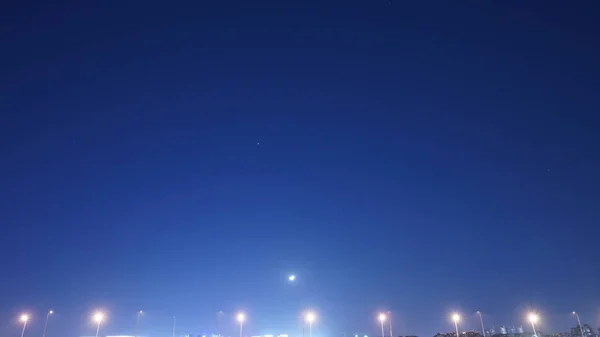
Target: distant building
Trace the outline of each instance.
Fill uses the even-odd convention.
[[[486,336],[492,336],[496,335],[496,333],[495,328],[493,328],[486,330],[485,333]]]
[[[464,332],[461,332],[459,336],[457,337],[482,337],[482,336],[479,332],[473,331],[468,331]],[[448,333],[438,333],[433,337],[456,337],[456,332],[450,332]]]
[[[592,328],[587,324],[583,324],[582,328],[581,329],[579,325],[573,328],[571,328],[571,337],[581,337],[582,335],[581,331],[583,330],[583,336],[586,337],[595,337],[595,334],[593,328]]]

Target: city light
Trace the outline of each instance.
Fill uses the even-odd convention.
[[[456,336],[459,337],[460,333],[459,335],[458,322],[459,322],[461,317],[460,316],[458,313],[454,313],[452,316],[452,320],[453,320],[455,326]]]
[[[100,324],[104,321],[105,315],[104,317],[104,313],[100,312],[96,312],[93,316],[93,321],[99,324]]]
[[[27,323],[30,319],[30,316],[27,314],[22,314],[19,319],[23,324],[22,332],[21,333],[21,337],[23,337],[26,329]]]
[[[316,315],[312,312],[308,312],[305,317],[306,321],[310,323],[314,322],[316,319]]]
[[[381,329],[382,337],[385,337],[384,327],[384,323],[386,319],[386,315],[384,313],[380,313],[378,317],[379,320],[381,324]],[[389,336],[392,337],[394,336]]]
[[[103,312],[97,311],[93,316],[93,321],[97,323],[96,336],[97,337],[99,336],[100,327],[105,318],[105,316]]]
[[[143,311],[141,310],[139,310],[137,314],[136,320],[135,337],[138,337],[138,334],[140,322],[140,318],[143,314]]]
[[[42,337],[45,337],[46,335],[48,323],[50,315],[54,314],[53,313],[53,310],[49,310],[47,314],[46,318],[42,335]]]
[[[309,328],[309,337],[312,337],[312,325],[313,323],[316,319],[316,315],[314,312],[310,311],[308,311],[305,315],[304,320],[305,318],[305,322],[308,322]],[[303,330],[303,337],[304,337],[304,328]]]
[[[538,315],[534,313],[530,313],[528,317],[528,318],[531,323],[537,323],[539,319],[539,316]]]
[[[573,311],[573,316],[574,314],[577,320],[580,331],[581,337],[584,337],[583,328],[581,324],[580,318],[577,312]]]
[[[470,314],[464,317],[465,321],[462,321],[463,317],[460,311],[448,312],[443,317],[448,325],[448,323],[455,326],[455,330],[446,335],[453,337],[452,334],[458,337],[468,336],[471,332],[467,331],[478,319],[476,331],[481,327],[481,336],[488,337],[495,334],[494,329],[486,330],[490,326],[484,326],[484,321],[482,311],[476,311],[474,315]],[[32,321],[32,316],[30,311],[24,311],[13,317],[13,324],[18,325],[21,330],[21,337],[32,337],[23,335],[26,333],[30,334],[32,328],[31,324],[35,325],[39,323],[39,329],[41,337],[46,337],[46,329],[49,328],[53,331],[55,318],[53,310],[47,310],[45,320],[43,316],[39,317],[36,314],[36,320]],[[520,314],[523,326],[511,329],[513,335],[516,331],[520,334],[524,333],[523,325],[527,334],[533,337],[540,337],[537,333],[540,323],[543,328],[545,324],[553,324],[550,319],[551,315],[538,311],[533,308]],[[381,337],[393,337],[392,328],[392,324],[395,319],[396,312],[386,311],[378,311],[371,314],[370,319],[374,326],[378,321],[380,326],[375,326],[377,330],[381,329]],[[297,318],[302,324],[302,337],[311,337],[314,324],[318,318],[322,323],[317,324],[316,328],[320,331],[322,325],[327,325],[328,318],[317,317],[317,312],[311,309],[300,312]],[[101,310],[91,312],[86,318],[96,330],[96,337],[100,337],[99,330],[110,328],[110,322],[114,319],[108,312]],[[234,336],[239,332],[239,337],[243,337],[244,329],[247,330],[247,324],[248,316],[244,311],[232,312],[230,319],[232,324],[239,324],[239,329]],[[573,311],[569,314],[563,311],[563,316],[568,316],[569,322],[575,318],[579,331],[576,333],[577,337],[586,337],[587,324],[583,325],[577,311]],[[139,337],[140,328],[141,319],[146,313],[142,310],[135,311],[137,318],[134,337]],[[220,335],[212,335],[221,337],[222,321],[218,315],[217,328]],[[347,336],[355,337],[364,336],[360,333],[349,332]],[[173,337],[175,337],[175,317],[173,317]],[[510,330],[502,326],[501,330],[505,334]],[[533,334],[529,333],[527,328],[532,328]],[[271,336],[284,337],[284,335],[279,335],[275,334]],[[261,318],[253,316],[253,321]],[[377,332],[370,335],[378,337]],[[290,275],[290,281],[296,276]],[[197,335],[202,337],[211,336],[209,335]],[[347,332],[342,332],[345,337]],[[94,336],[91,332],[88,336]],[[266,337],[270,335],[262,335],[262,337]],[[463,330],[462,334],[459,329]],[[461,327],[457,326],[461,323]],[[389,324],[389,332],[387,329]]]
[[[486,333],[485,331],[483,319],[482,314],[480,311],[475,312],[479,315],[481,326],[482,332],[482,336],[485,337],[486,337]]]
[[[539,320],[539,316],[536,314],[532,312],[530,314],[529,312],[528,318],[531,324],[533,331],[533,336],[536,337],[537,335],[536,328],[535,330],[535,325],[538,321]]]
[[[239,336],[242,337],[243,335],[243,322],[245,321],[245,317],[246,318],[244,313],[238,313],[237,315],[237,319],[240,324],[240,329]]]

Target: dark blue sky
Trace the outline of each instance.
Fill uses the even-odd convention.
[[[45,310],[57,310],[47,337],[93,335],[85,316],[96,307],[106,308],[111,314],[105,334],[132,334],[136,310],[146,309],[142,331],[154,337],[170,335],[171,317],[176,314],[180,333],[215,330],[215,311],[247,310],[250,318],[247,334],[299,332],[298,311],[310,306],[319,312],[318,337],[337,337],[340,331],[378,333],[373,314],[382,308],[396,312],[396,333],[427,337],[439,330],[451,330],[446,315],[455,308],[468,315],[477,310],[485,311],[491,325],[520,324],[522,311],[530,305],[557,317],[579,309],[585,321],[598,325],[598,272],[600,153],[598,6],[594,1],[417,1],[381,0],[141,2],[119,1],[20,2],[3,8],[0,23],[0,156],[0,268],[0,335],[13,336],[20,332],[13,318],[24,309],[34,313],[30,334],[40,334]],[[567,315],[565,322],[544,320],[546,330],[574,325]],[[283,279],[288,272],[298,272],[299,284],[291,288]],[[229,315],[223,322],[227,332],[236,333]],[[464,328],[477,328],[477,320],[471,315]]]

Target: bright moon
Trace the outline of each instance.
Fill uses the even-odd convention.
[[[295,281],[296,276],[294,275],[290,275],[288,278],[289,281]]]

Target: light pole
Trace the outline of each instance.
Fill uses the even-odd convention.
[[[482,329],[482,333],[483,337],[486,337],[485,332],[483,320],[482,315],[483,314],[479,311],[477,311],[477,313],[479,316],[481,324]]]
[[[581,323],[580,318],[577,312],[573,311],[573,315],[575,315],[577,319],[578,323],[578,324],[580,328],[581,337],[584,337],[583,328]]]
[[[217,314],[217,323],[218,337],[221,337],[221,331],[220,322],[221,316],[223,313],[223,311],[218,311]]]
[[[245,321],[245,317],[244,313],[238,313],[237,318],[237,319],[240,324],[240,337],[243,337],[243,322]]]
[[[309,337],[312,337],[312,324],[315,320],[316,319],[316,315],[312,312],[308,312],[305,317],[305,319],[309,324]]]
[[[175,332],[176,322],[176,318],[177,317],[173,316],[173,326],[172,333],[172,337],[175,337]]]
[[[391,311],[388,311],[389,323],[389,325],[390,337],[393,337],[392,326],[392,318]]]
[[[539,317],[538,315],[534,313],[530,313],[528,317],[530,322],[532,326],[534,337],[537,337],[537,333],[535,327],[535,322],[536,324],[539,319]]]
[[[381,327],[382,337],[385,337],[384,330],[384,323],[386,319],[386,315],[382,313],[380,313],[378,317],[381,324]]]
[[[138,337],[139,327],[140,322],[140,318],[143,313],[143,312],[141,309],[137,314],[136,324],[135,337]]]
[[[96,337],[100,336],[99,335],[99,331],[101,324],[104,320],[105,316],[104,317],[104,313],[100,312],[96,312],[93,317],[95,323],[96,322],[97,324],[97,326]]]
[[[42,337],[45,337],[46,335],[47,328],[49,317],[49,316],[53,314],[53,311],[51,310],[49,311],[48,312],[46,318]]]
[[[456,332],[456,336],[459,337],[458,323],[460,320],[460,315],[456,313],[455,312],[452,316],[452,319],[454,323]]]
[[[21,335],[21,337],[25,336],[24,335],[24,334],[27,324],[30,319],[30,316],[26,314],[22,314],[20,317],[20,321],[23,323],[23,327]]]

